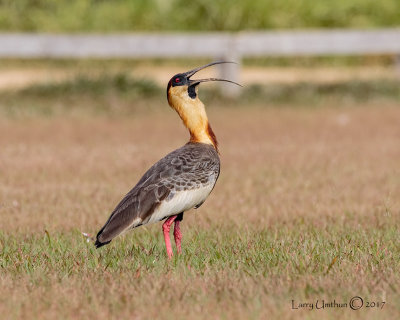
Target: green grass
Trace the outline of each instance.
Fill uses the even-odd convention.
[[[112,274],[129,273],[142,268],[142,276],[170,272],[185,276],[208,273],[233,272],[254,277],[288,276],[293,279],[310,276],[322,279],[330,273],[345,278],[354,278],[353,269],[356,265],[362,266],[364,277],[387,276],[398,277],[391,272],[400,268],[400,236],[396,227],[389,224],[376,228],[367,227],[362,229],[334,225],[322,228],[306,223],[300,219],[295,219],[292,226],[278,225],[258,230],[243,228],[230,228],[214,226],[211,230],[185,231],[183,244],[184,254],[175,256],[171,262],[167,259],[161,233],[157,228],[137,230],[117,239],[107,246],[96,250],[93,243],[88,243],[79,231],[65,233],[44,231],[40,234],[9,234],[3,231],[0,235],[0,268],[2,274],[8,274],[15,278],[25,277],[31,281],[36,281],[50,273],[60,279],[74,275],[89,276],[99,271],[107,271]],[[367,290],[372,289],[366,282]]]
[[[19,91],[18,94],[25,96],[39,96],[44,98],[49,97],[59,97],[65,95],[77,95],[81,94],[102,95],[113,91],[121,94],[129,92],[131,96],[147,97],[159,92],[159,88],[155,83],[150,80],[133,78],[123,73],[118,73],[116,74],[102,74],[96,77],[90,77],[83,75],[79,75],[72,79],[60,82],[53,83],[37,84],[30,86]]]
[[[355,294],[369,301],[387,302],[386,309],[381,310],[383,317],[398,308],[396,301],[399,297],[396,284],[400,281],[397,271],[400,267],[399,230],[387,220],[379,227],[358,228],[351,224],[347,227],[334,223],[324,228],[295,218],[292,225],[274,225],[265,228],[214,226],[209,230],[189,230],[184,233],[183,254],[168,261],[159,228],[141,229],[116,240],[110,245],[97,250],[77,231],[65,233],[44,231],[40,234],[23,235],[4,232],[0,233],[0,276],[18,285],[17,292],[23,293],[22,287],[30,287],[27,298],[21,296],[13,305],[13,317],[20,318],[25,309],[33,310],[32,319],[39,316],[29,296],[35,297],[37,291],[44,291],[40,305],[49,306],[57,302],[57,315],[69,318],[74,312],[69,300],[76,294],[86,313],[98,314],[102,318],[106,309],[114,318],[129,310],[130,314],[139,314],[146,319],[158,310],[152,309],[149,314],[144,303],[165,301],[169,312],[173,310],[182,317],[185,313],[192,314],[195,307],[204,304],[211,307],[216,300],[222,308],[211,311],[214,316],[225,318],[241,318],[240,314],[253,319],[263,318],[268,312],[267,304],[272,304],[284,314],[291,311],[291,300],[304,301],[323,299],[348,302]],[[57,287],[68,288],[70,298],[64,298]],[[326,318],[335,314],[328,310],[322,315]],[[229,308],[237,309],[238,313],[231,315]],[[161,313],[157,317],[169,319],[168,315]],[[51,314],[51,308],[46,311],[46,318]],[[197,314],[194,318],[203,318]]]
[[[123,73],[117,73],[115,74],[101,74],[97,76],[91,76],[79,75],[71,79],[63,81],[40,84],[35,84],[19,90],[4,91],[0,93],[0,105],[1,113],[11,116],[26,115],[51,115],[67,113],[92,114],[110,114],[116,111],[119,113],[133,113],[152,109],[154,98],[159,99],[166,93],[151,80],[133,78]]]
[[[247,29],[294,28],[313,28],[320,27],[324,28],[343,27],[369,28],[373,27],[396,26],[400,25],[400,3],[396,0],[383,0],[378,2],[373,0],[345,0],[329,1],[319,0],[251,1],[237,0],[233,1],[219,0],[205,0],[190,2],[179,0],[160,1],[156,0],[114,1],[73,0],[69,1],[39,0],[35,1],[23,0],[13,1],[7,0],[0,2],[0,30],[15,31],[38,31],[53,32],[110,31],[153,30],[224,30],[233,31]]]
[[[0,113],[7,117],[43,115],[48,116],[67,113],[74,114],[109,114],[133,114],[157,109],[160,101],[165,101],[165,89],[148,79],[138,79],[123,73],[106,73],[95,76],[79,75],[74,78],[58,82],[35,84],[19,90],[5,91],[0,92]],[[287,105],[320,107],[328,104],[342,106],[383,102],[396,103],[400,102],[400,80],[378,79],[362,81],[357,80],[327,84],[309,83],[253,85],[242,88],[239,99],[230,100],[223,96],[216,87],[202,89],[200,95],[202,100],[210,107],[229,104],[234,107],[262,104],[266,106],[283,106]]]
[[[399,294],[400,240],[398,122],[400,111],[397,105],[356,105],[352,108],[327,107],[323,108],[269,108],[260,103],[258,108],[209,108],[209,116],[220,140],[222,168],[218,183],[209,200],[197,211],[188,212],[182,224],[183,253],[169,261],[166,256],[160,224],[137,228],[98,250],[82,236],[81,231],[95,234],[118,201],[150,165],[162,155],[185,142],[188,137],[175,114],[160,100],[155,107],[166,112],[125,115],[112,110],[103,117],[71,117],[64,107],[57,116],[46,118],[38,111],[32,119],[1,117],[0,136],[1,153],[0,206],[0,314],[9,319],[219,319],[398,319],[400,314]],[[353,296],[362,296],[365,302],[386,302],[384,309],[340,310],[292,310],[290,301],[313,302],[320,299],[348,302]],[[126,94],[115,95],[108,101],[109,93],[80,93],[75,94],[76,108],[89,108],[102,99],[125,111]],[[42,101],[62,100],[65,105],[69,94],[48,95]],[[31,92],[24,102],[39,101],[40,96]],[[136,99],[151,104],[152,98]]]
[[[282,104],[309,105],[320,106],[329,103],[335,103],[339,105],[343,105],[365,103],[376,101],[385,101],[400,102],[400,81],[383,79],[365,81],[355,80],[343,82],[322,84],[314,83],[280,84],[272,84],[267,86],[255,85],[245,89],[243,93],[242,99],[257,101],[263,100],[278,105]]]

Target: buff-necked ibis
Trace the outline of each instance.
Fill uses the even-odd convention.
[[[116,207],[105,224],[97,234],[95,245],[98,248],[109,243],[117,236],[126,231],[146,224],[153,223],[166,219],[162,226],[168,258],[171,258],[173,254],[169,235],[170,227],[174,223],[174,236],[178,253],[181,253],[181,238],[180,225],[185,211],[201,206],[214,188],[220,172],[220,163],[217,140],[208,120],[204,105],[198,97],[198,85],[203,82],[214,81],[224,81],[238,84],[229,80],[213,78],[195,80],[191,78],[195,73],[209,66],[228,62],[223,61],[211,63],[184,73],[177,74],[170,79],[167,88],[167,97],[169,105],[177,112],[190,133],[190,140],[182,147],[170,153],[153,165],[144,175],[135,186],[122,200]]]

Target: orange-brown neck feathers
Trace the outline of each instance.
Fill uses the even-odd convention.
[[[168,101],[170,106],[177,111],[183,122],[190,132],[190,142],[204,143],[211,144],[218,150],[218,145],[216,137],[208,121],[208,118],[203,103],[199,100],[197,95],[194,99],[188,96],[187,86],[168,87]]]
[[[211,127],[209,123],[208,124],[207,128],[208,134],[216,150],[219,151],[218,148],[218,142],[216,136]]]

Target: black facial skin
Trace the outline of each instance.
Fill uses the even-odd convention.
[[[187,85],[188,87],[188,94],[190,98],[195,99],[197,96],[195,88],[196,85],[189,85],[189,81],[185,75],[181,74],[178,74],[171,78],[171,79],[168,84],[167,93],[170,87],[171,87]]]
[[[197,96],[195,88],[195,85],[192,85],[188,87],[188,94],[190,98],[195,99]]]
[[[171,83],[173,87],[177,86],[188,85],[188,80],[185,76],[181,74],[177,74],[171,79]]]

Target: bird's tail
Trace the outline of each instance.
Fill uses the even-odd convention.
[[[102,242],[104,243],[100,242],[97,238],[95,244],[96,248],[99,248],[111,242],[111,240],[110,240],[106,242]]]
[[[104,228],[102,228],[98,233],[96,237],[95,245],[97,249],[98,248],[99,248],[111,242],[111,240],[103,242],[102,242],[99,240],[100,236],[102,233]]]

